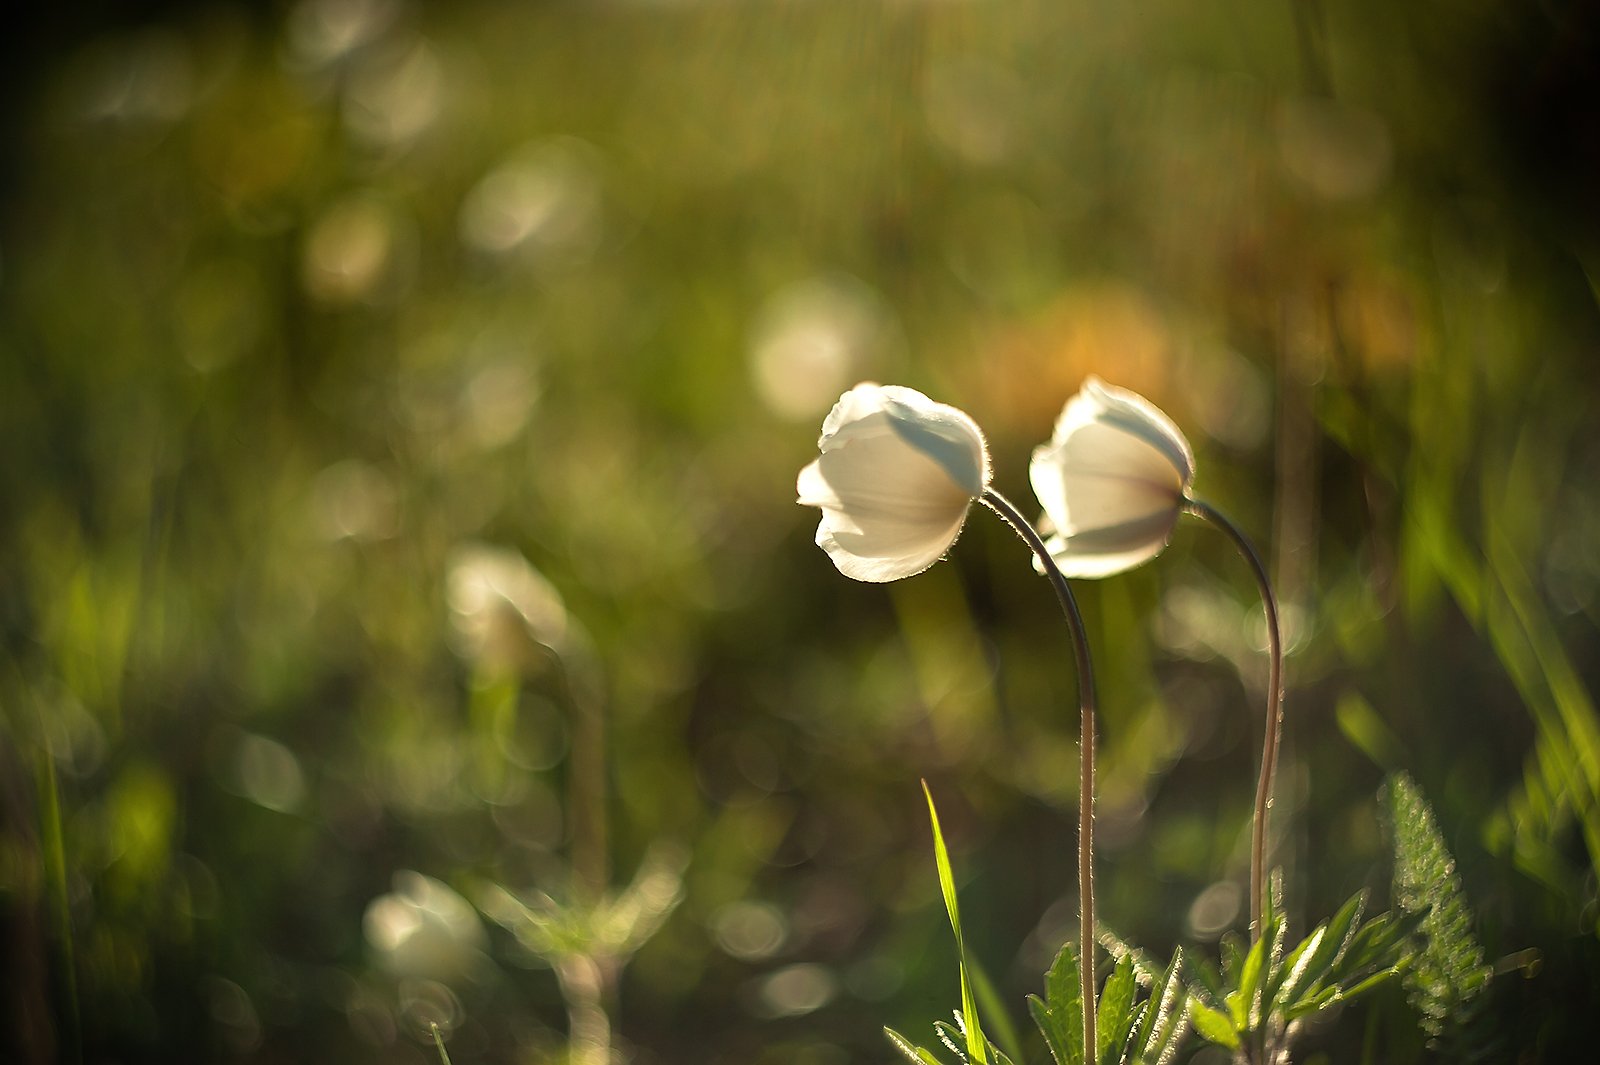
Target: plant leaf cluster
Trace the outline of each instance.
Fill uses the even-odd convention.
[[[1456,1041],[1478,1013],[1492,970],[1485,962],[1484,950],[1472,932],[1473,915],[1461,889],[1454,861],[1441,836],[1432,810],[1408,774],[1398,773],[1387,779],[1380,795],[1390,827],[1394,852],[1393,891],[1396,906],[1417,921],[1420,945],[1412,965],[1405,972],[1405,987],[1419,1024],[1435,1047]],[[1473,1040],[1481,1050],[1482,1040]]]
[[[1418,916],[1380,914],[1362,923],[1367,892],[1357,892],[1328,920],[1319,924],[1287,954],[1288,924],[1281,911],[1281,879],[1275,876],[1264,933],[1249,947],[1236,933],[1222,938],[1220,969],[1201,959],[1189,971],[1192,988],[1189,1009],[1194,1030],[1207,1041],[1263,1062],[1283,1058],[1305,1019],[1370,992],[1401,974],[1413,956],[1410,938],[1419,923]]]
[[[1157,979],[1132,951],[1122,952],[1098,997],[1095,1065],[1155,1065],[1173,1060],[1187,1030],[1186,1012],[1188,997],[1182,982],[1183,958],[1181,948]],[[964,1065],[1013,1065],[1013,1059],[987,1038],[982,1029],[965,954],[956,888],[947,850],[932,797],[924,783],[933,836],[938,877],[958,950],[962,1007],[954,1013],[954,1023],[935,1021],[934,1026],[939,1042]],[[1028,1006],[1056,1065],[1085,1065],[1080,959],[1073,943],[1062,946],[1045,977],[1045,997],[1028,996]],[[906,1059],[920,1065],[942,1065],[940,1057],[887,1027],[884,1034]],[[1148,984],[1151,993],[1140,998],[1139,989]]]
[[[1117,960],[1098,997],[1096,1050],[1092,1065],[1161,1065],[1174,1060],[1188,1029],[1188,994],[1182,980],[1184,965],[1181,948],[1167,967],[1154,977],[1129,954]],[[1028,995],[1028,1008],[1056,1065],[1085,1065],[1079,953],[1075,944],[1064,944],[1045,976],[1044,997]],[[1012,1065],[1012,1059],[986,1039],[982,1045],[985,1058],[973,1057],[969,1050],[972,1030],[958,1010],[954,1024],[936,1021],[934,1027],[940,1041],[962,1065],[991,1060],[996,1065]],[[944,1065],[938,1056],[892,1029],[884,1029],[890,1041],[905,1058],[919,1065]],[[1149,994],[1140,994],[1148,984]]]

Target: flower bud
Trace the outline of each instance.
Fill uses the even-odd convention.
[[[1045,513],[1046,544],[1064,576],[1091,578],[1108,576],[1137,566],[1158,555],[1168,542],[1194,476],[1194,456],[1182,433],[1165,414],[1136,393],[1107,385],[1092,375],[1066,404],[1056,424],[1051,442],[1034,450],[1029,478]]]
[[[978,427],[968,415],[905,387],[861,384],[842,396],[825,421],[818,445],[822,455],[802,470],[797,480],[798,502],[824,511],[815,539],[843,574],[861,581],[886,582],[920,573],[942,557],[957,540],[972,501],[984,493],[992,476],[986,443]]]

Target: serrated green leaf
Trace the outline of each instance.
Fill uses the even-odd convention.
[[[1318,992],[1285,1009],[1284,1016],[1287,1022],[1321,1011],[1343,998],[1343,992],[1338,986],[1326,987]]]
[[[1097,1032],[1095,1060],[1103,1065],[1117,1065],[1128,1035],[1136,985],[1132,961],[1126,957],[1117,962],[1100,995],[1097,1016]]]
[[[1149,1034],[1153,1019],[1159,1006],[1158,997],[1163,989],[1155,984],[1152,988],[1152,995],[1141,1003],[1133,1020],[1129,1027],[1126,1045],[1131,1057],[1136,1059],[1143,1053]]]
[[[1318,946],[1327,933],[1326,925],[1317,928],[1291,952],[1277,976],[1277,987],[1269,987],[1269,1000],[1272,1010],[1276,1012],[1295,1002],[1312,981],[1310,970]]]
[[[1363,888],[1350,898],[1340,909],[1328,924],[1328,933],[1326,940],[1330,947],[1330,958],[1337,958],[1347,949],[1360,925],[1360,919],[1364,912],[1367,894]]]
[[[1414,952],[1411,943],[1429,912],[1425,909],[1415,914],[1379,914],[1357,931],[1345,953],[1335,964],[1333,979],[1342,982],[1375,966],[1385,968],[1398,965]]]
[[[1399,937],[1397,925],[1393,914],[1384,913],[1376,916],[1357,929],[1341,961],[1343,967],[1355,967],[1379,956]]]
[[[1215,1008],[1221,1008],[1225,998],[1221,977],[1214,965],[1204,956],[1185,956],[1185,966],[1191,991],[1205,1004]]]
[[[983,1033],[968,971],[953,873],[931,792],[924,780],[923,787],[928,807],[935,850],[937,872],[948,915],[956,941],[962,1003],[963,1032],[966,1043],[966,1056],[975,1065],[988,1065],[987,1040]]]
[[[1045,978],[1046,999],[1042,1000],[1030,995],[1030,1008],[1058,1065],[1083,1065],[1083,1015],[1079,964],[1074,945],[1069,943],[1059,950]]]
[[[1408,995],[1419,1016],[1419,1025],[1435,1040],[1449,1031],[1460,1031],[1477,1010],[1478,996],[1492,975],[1483,951],[1472,930],[1473,915],[1462,892],[1453,859],[1439,831],[1432,810],[1413,781],[1402,772],[1387,779],[1383,792],[1391,829],[1394,855],[1393,890],[1396,905],[1407,914],[1427,911],[1421,922],[1422,947],[1404,973]]]
[[[1079,962],[1074,946],[1068,943],[1059,950],[1046,976],[1045,985],[1047,1010],[1060,1032],[1062,1045],[1068,1057],[1060,1065],[1083,1065],[1083,1008]]]
[[[907,1059],[915,1065],[942,1065],[938,1058],[924,1048],[913,1044],[903,1036],[891,1028],[885,1027],[884,1031],[886,1036],[894,1047]]]
[[[1181,995],[1161,1027],[1158,1038],[1154,1041],[1141,1060],[1141,1065],[1168,1065],[1177,1055],[1182,1047],[1190,1027],[1189,1000],[1188,995]]]
[[[1274,911],[1269,913],[1263,938],[1267,945],[1267,950],[1263,960],[1263,972],[1257,989],[1264,989],[1266,983],[1281,966],[1287,932],[1287,919],[1283,914]]]
[[[1029,1011],[1041,1033],[1056,1065],[1081,1065],[1081,1054],[1074,1053],[1081,1038],[1081,1023],[1076,1042],[1041,999],[1035,995],[1028,995],[1026,999]]]
[[[1220,942],[1221,973],[1223,986],[1228,989],[1236,989],[1239,985],[1239,977],[1247,950],[1242,939],[1237,933],[1229,932],[1224,934]]]
[[[1080,973],[1077,955],[1073,944],[1067,943],[1060,948],[1046,976],[1046,1001],[1052,1010],[1070,1009],[1079,1013],[1081,1021],[1082,1002]]]
[[[1347,1002],[1367,993],[1395,978],[1401,976],[1403,972],[1403,967],[1397,967],[1382,970],[1369,976],[1348,989],[1344,989],[1340,997],[1341,1001]]]
[[[956,1055],[957,1059],[964,1065],[969,1065],[970,1060],[966,1052],[963,1048],[966,1040],[964,1030],[960,1023],[960,1015],[959,1011],[955,1014],[958,1023],[954,1025],[944,1021],[934,1021],[934,1027],[937,1035],[946,1048]]]
[[[1153,965],[1149,955],[1120,937],[1114,931],[1102,928],[1098,942],[1116,962],[1127,956],[1133,965],[1136,982],[1141,987],[1149,987],[1162,970]]]
[[[1237,1049],[1240,1044],[1239,1035],[1228,1015],[1219,1010],[1214,1009],[1191,997],[1188,1014],[1196,1032],[1208,1041],[1230,1050]]]
[[[1184,998],[1181,977],[1184,961],[1181,947],[1175,949],[1174,954],[1161,978],[1153,985],[1149,1008],[1143,1016],[1144,1037],[1134,1043],[1136,1058],[1146,1060],[1153,1056],[1160,1057],[1171,1034],[1171,1030],[1182,1023]]]
[[[1226,1003],[1235,1027],[1241,1031],[1248,1031],[1255,1027],[1257,1009],[1255,997],[1260,985],[1267,939],[1261,938],[1255,942],[1237,965],[1238,985],[1226,995]]]
[[[1154,1004],[1147,998],[1136,1002],[1131,1010],[1127,1031],[1118,1055],[1117,1062],[1138,1063],[1138,1050],[1144,1031],[1146,1018],[1151,1014]]]

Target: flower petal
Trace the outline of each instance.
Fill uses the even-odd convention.
[[[882,582],[912,575],[928,567],[948,550],[959,533],[971,499],[948,475],[944,467],[893,432],[877,432],[870,425],[840,442],[802,470],[797,481],[798,502],[824,509],[816,538],[842,572],[857,579]]]
[[[945,555],[954,544],[964,524],[965,512],[936,535],[920,527],[913,535],[907,530],[876,526],[863,530],[835,520],[837,512],[825,511],[816,536],[816,544],[827,552],[837,569],[846,576],[865,582],[884,583],[915,575],[927,569]]]
[[[958,537],[972,500],[986,489],[991,472],[986,443],[976,424],[965,414],[909,388],[861,384],[844,394],[825,420],[818,444],[821,456],[802,470],[796,482],[799,503],[823,508],[816,540],[846,576],[880,583],[918,573],[939,559]]]
[[[1195,464],[1192,450],[1183,434],[1166,414],[1143,397],[1129,390],[1107,384],[1092,374],[1085,381],[1078,394],[1069,400],[1057,422],[1052,442],[1059,442],[1080,424],[1100,423],[1120,429],[1131,436],[1144,440],[1150,447],[1163,455],[1178,474],[1185,489],[1192,482]]]
[[[1070,578],[1103,578],[1137,567],[1158,555],[1168,544],[1178,513],[1170,509],[1164,513],[1116,526],[1087,531],[1070,536],[1053,535],[1046,540],[1046,546],[1063,575]]]
[[[960,409],[935,402],[912,388],[863,383],[843,394],[825,421],[817,446],[824,453],[857,436],[892,431],[944,468],[949,477],[975,498],[985,490],[992,475],[986,442],[977,424]]]
[[[1090,377],[1063,408],[1050,443],[1035,450],[1030,465],[1030,481],[1045,511],[1044,525],[1056,534],[1049,542],[1058,565],[1068,577],[1100,577],[1131,568],[1158,554],[1167,543],[1194,475],[1194,456],[1182,434],[1167,416],[1140,396]]]
[[[1193,458],[1186,441],[1166,416],[1140,397],[1090,378],[1082,390],[1066,404],[1051,443],[1035,450],[1030,467],[1031,482],[1055,530],[1064,534],[1140,521],[1178,506],[1193,476]]]

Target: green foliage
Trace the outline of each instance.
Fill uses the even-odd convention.
[[[1079,965],[1076,951],[1068,944],[1061,948],[1045,976],[1045,999],[1030,995],[1027,1000],[1029,1009],[1057,1065],[1083,1065],[1083,1005]]]
[[[478,903],[484,913],[508,929],[531,955],[549,963],[574,955],[616,962],[628,959],[653,937],[681,901],[686,855],[676,847],[659,846],[648,853],[631,883],[624,889],[600,897],[562,902],[541,891],[523,899],[497,884],[486,886]]]
[[[1600,859],[1600,752],[1594,694],[1600,583],[1593,179],[1529,152],[1594,142],[1518,118],[1594,67],[1587,37],[1540,5],[1355,5],[1305,27],[1201,5],[807,4],[292,3],[33,5],[13,29],[0,263],[0,799],[0,880],[6,1060],[394,1062],[419,1027],[362,921],[397,870],[513,889],[533,915],[507,910],[528,944],[630,943],[649,923],[568,915],[572,844],[592,845],[616,889],[662,835],[693,851],[680,906],[630,962],[615,1031],[663,1065],[866,1060],[883,1045],[842,996],[793,1024],[742,990],[796,962],[816,963],[836,987],[869,987],[887,1018],[956,990],[925,944],[941,935],[911,783],[930,766],[982,805],[990,846],[960,902],[998,943],[1022,942],[1070,865],[1059,819],[1076,797],[1059,617],[1008,533],[975,518],[952,560],[886,594],[837,578],[788,491],[831,401],[858,378],[902,381],[969,409],[990,434],[1000,487],[1025,495],[1025,457],[1088,372],[1143,391],[1189,432],[1205,482],[1252,529],[1282,529],[1286,601],[1300,608],[1285,777],[1316,781],[1280,831],[1317,834],[1317,877],[1354,887],[1388,853],[1365,829],[1378,764],[1469,784],[1431,794],[1441,826],[1486,844],[1455,856],[1498,941],[1540,948],[1544,972],[1473,997],[1479,1026],[1539,1032],[1545,1060],[1584,1060],[1590,1022],[1572,1000],[1600,982],[1594,875]],[[1180,526],[1161,565],[1079,588],[1103,687],[1100,807],[1126,847],[1095,871],[1131,939],[1166,944],[1236,843],[1243,788],[1217,778],[1252,755],[1229,695],[1259,657],[1223,544]],[[452,556],[473,542],[516,552],[549,581],[589,640],[609,720],[600,759],[584,760],[582,694],[497,611],[483,637],[515,671],[491,678],[458,631]],[[450,1052],[467,1060],[558,1060],[568,1015],[553,975],[493,926],[488,969],[459,985]],[[1359,1061],[1363,1025],[1344,1022],[1319,1037],[1333,1061]],[[968,958],[986,1035],[1015,1054]],[[604,791],[605,835],[572,799],[583,782]],[[1356,750],[1310,708],[1339,705]],[[761,1046],[801,1028],[815,1054]],[[1301,84],[1321,54],[1328,84]]]
[[[1409,935],[1419,919],[1382,914],[1362,923],[1366,892],[1351,897],[1330,920],[1320,923],[1286,955],[1287,922],[1281,912],[1281,884],[1275,876],[1271,904],[1263,935],[1247,948],[1237,934],[1222,938],[1220,971],[1201,958],[1189,971],[1193,989],[1189,1006],[1193,1027],[1204,1039],[1225,1049],[1244,1052],[1251,1060],[1274,1061],[1287,1054],[1304,1018],[1363,996],[1400,974],[1410,961]]]
[[[949,920],[953,931],[957,947],[962,1006],[960,1018],[967,1059],[977,1065],[984,1065],[988,1060],[988,1042],[982,1031],[977,1006],[967,968],[965,946],[960,922],[956,888],[947,850],[931,793],[924,780],[923,789],[927,802],[935,852],[938,877]]]
[[[1095,1062],[1099,1065],[1154,1065],[1172,1060],[1185,1032],[1185,996],[1181,982],[1182,954],[1180,949],[1158,979],[1135,951],[1123,947],[1098,998]],[[983,1034],[966,955],[952,870],[932,796],[924,780],[940,887],[957,945],[962,1008],[955,1013],[955,1025],[938,1020],[933,1025],[940,1042],[965,1065],[1010,1065],[1012,1059]],[[1063,945],[1045,976],[1045,997],[1027,996],[1028,1007],[1057,1065],[1085,1065],[1080,961],[1073,944]],[[938,1057],[887,1026],[884,1033],[906,1059],[925,1065],[938,1065]],[[1149,986],[1152,993],[1140,999],[1139,987]]]
[[[1163,971],[1152,973],[1130,952],[1121,954],[1098,996],[1096,1064],[1101,1065],[1158,1065],[1174,1060],[1187,1031],[1187,997],[1182,982],[1183,959],[1181,949]],[[1026,1002],[1055,1065],[1085,1065],[1079,957],[1074,943],[1063,945],[1045,976],[1045,997],[1029,995]],[[925,1065],[938,1065],[940,1058],[891,1029],[884,1029],[891,1042],[908,1060]],[[967,1031],[958,1012],[955,1026],[936,1021],[935,1028],[941,1042],[964,1063],[973,1062],[957,1037]],[[1011,1061],[990,1043],[988,1050],[998,1064]]]
[[[1380,793],[1391,830],[1394,853],[1393,892],[1396,906],[1416,922],[1421,946],[1404,978],[1409,998],[1433,1046],[1447,1041],[1472,1022],[1483,1000],[1481,996],[1492,974],[1472,930],[1473,916],[1463,894],[1454,861],[1439,832],[1433,812],[1413,780],[1403,772],[1389,777]]]

